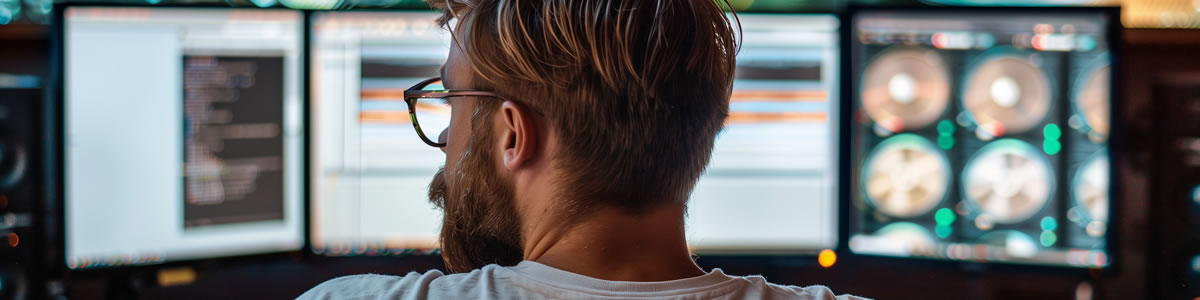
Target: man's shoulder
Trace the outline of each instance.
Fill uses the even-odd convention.
[[[471,272],[447,275],[438,270],[431,270],[423,273],[411,272],[403,276],[370,274],[345,276],[332,279],[320,284],[297,298],[300,299],[362,299],[366,298],[409,299],[421,299],[436,298],[440,295],[452,295],[467,296],[479,293],[470,288],[479,286],[481,282],[492,280],[500,266],[491,265]]]
[[[403,276],[384,275],[374,274],[352,275],[335,278],[324,282],[311,289],[298,297],[298,299],[344,299],[367,298],[413,298],[411,294],[418,291],[427,286],[434,280],[446,276],[441,272],[435,269],[424,273],[411,272]]]
[[[825,300],[866,300],[867,298],[846,294],[840,295],[835,294],[830,288],[822,285],[796,286],[777,284],[769,282],[762,276],[746,276],[739,279],[747,281],[745,292],[759,299],[802,299]]]
[[[516,283],[510,271],[506,273],[502,267],[492,265],[471,272],[448,275],[436,270],[420,273],[412,272],[402,276],[379,275],[373,274],[345,276],[329,280],[313,288],[299,297],[299,299],[432,299],[445,298],[478,298],[487,295],[518,299],[533,298],[558,298],[549,295],[567,290],[551,290],[552,287],[528,283],[536,287],[531,290],[509,285]],[[729,280],[742,281],[742,284],[733,285],[719,284],[737,290],[731,294],[729,289],[710,290],[701,293],[718,298],[741,299],[794,299],[817,300],[860,300],[865,298],[846,295],[836,296],[828,287],[817,285],[803,287],[775,284],[771,283],[761,276],[733,276],[723,275]],[[697,293],[695,289],[687,293]]]

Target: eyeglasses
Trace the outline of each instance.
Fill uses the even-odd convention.
[[[450,120],[450,109],[447,100],[452,97],[463,97],[467,96],[490,97],[506,101],[503,97],[489,91],[469,89],[446,89],[440,85],[442,81],[440,77],[434,77],[422,81],[404,91],[404,99],[407,105],[410,116],[411,122],[421,140],[433,147],[446,147],[446,143],[440,140],[441,133],[448,127]],[[419,120],[427,122],[428,130],[422,129]],[[440,138],[436,141],[429,137]]]

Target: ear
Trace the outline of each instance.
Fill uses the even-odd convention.
[[[501,136],[503,165],[511,171],[526,165],[537,155],[538,143],[538,127],[530,110],[511,101],[504,101],[500,109],[502,126]]]

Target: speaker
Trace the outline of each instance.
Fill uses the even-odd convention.
[[[1152,100],[1156,108],[1154,130],[1154,161],[1150,180],[1156,185],[1150,195],[1151,247],[1148,252],[1149,262],[1152,269],[1150,289],[1157,299],[1191,299],[1200,297],[1200,120],[1200,73],[1195,76],[1173,76],[1159,83],[1154,87]]]
[[[41,171],[39,167],[41,160],[41,93],[40,89],[0,89],[0,299],[14,299],[37,298],[38,294],[35,288],[45,269],[41,264],[39,248],[43,241],[43,237],[35,225],[40,221],[40,190]]]

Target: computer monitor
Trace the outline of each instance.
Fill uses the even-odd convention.
[[[717,139],[708,170],[699,180],[688,204],[687,231],[689,244],[697,254],[809,254],[836,247],[837,239],[837,130],[839,75],[838,19],[832,15],[766,14],[742,13],[737,15],[741,26],[741,48],[737,58],[737,68],[726,126]]]
[[[850,183],[849,251],[858,254],[1066,267],[1102,268],[1112,264],[1108,251],[1112,201],[1110,156],[1113,56],[1110,51],[1118,18],[1110,9],[989,8],[863,9],[851,13],[852,108],[845,123],[850,130],[853,179]]]
[[[414,130],[400,92],[426,78],[437,76],[446,58],[450,44],[450,34],[434,24],[437,14],[426,12],[313,12],[310,17],[312,57],[310,120],[313,132],[310,137],[312,248],[315,253],[334,255],[382,255],[431,251],[436,248],[442,213],[427,200],[427,188],[434,174],[445,162],[443,152],[420,141]]]
[[[65,245],[65,264],[72,269],[107,267],[299,250],[304,245],[303,186],[302,60],[304,56],[302,11],[260,9],[70,6],[62,11],[62,144]]]
[[[311,15],[312,53],[312,176],[312,239],[314,253],[333,255],[375,255],[429,253],[435,248],[442,215],[427,199],[427,188],[433,175],[444,162],[444,154],[420,141],[411,125],[406,106],[399,95],[402,90],[426,78],[437,76],[451,45],[449,33],[433,24],[437,14],[426,12],[315,12]],[[688,208],[687,235],[692,248],[699,253],[813,253],[836,245],[835,155],[838,58],[837,36],[838,21],[833,15],[789,15],[741,14],[744,44],[739,59],[728,128],[719,136],[708,172],[699,180]]]

